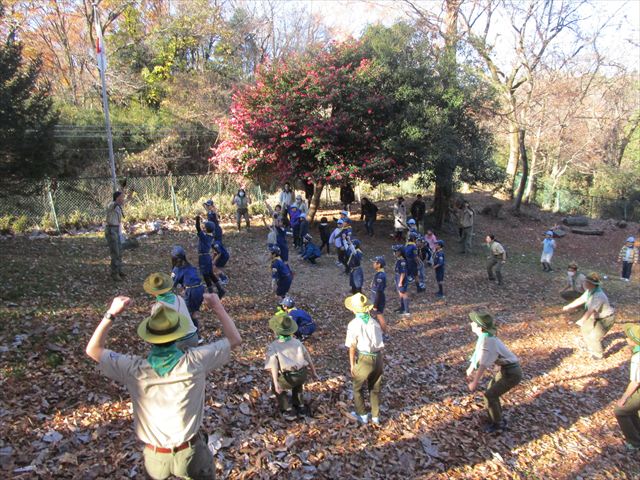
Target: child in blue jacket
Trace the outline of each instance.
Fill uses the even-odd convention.
[[[212,286],[215,285],[220,299],[224,296],[225,292],[220,282],[213,270],[212,256],[210,255],[214,238],[212,234],[214,230],[214,223],[208,220],[204,224],[205,230],[203,233],[201,226],[201,219],[199,215],[195,218],[198,241],[198,260],[200,273],[206,284],[208,293],[214,292]]]
[[[184,297],[187,308],[192,318],[194,324],[198,329],[198,323],[197,316],[204,299],[205,286],[200,277],[196,268],[190,264],[186,258],[186,253],[182,246],[174,246],[171,251],[172,263],[172,271],[171,275],[174,289],[180,285],[184,290]]]
[[[295,301],[290,297],[288,296],[283,298],[279,305],[280,306],[279,311],[281,311],[294,319],[298,327],[295,337],[302,341],[304,341],[310,337],[316,330],[317,326],[310,314],[305,311],[295,307]]]
[[[445,266],[444,243],[443,239],[436,242],[436,250],[433,255],[433,268],[435,272],[436,280],[438,284],[438,291],[435,295],[439,298],[443,298],[444,296],[443,286],[445,273]]]
[[[280,256],[280,247],[276,246],[271,249],[272,287],[276,294],[278,296],[282,299],[286,296],[291,286],[293,276],[290,268],[283,260]]]
[[[218,240],[214,240],[212,247],[213,258],[212,262],[215,273],[220,277],[220,281],[223,285],[227,285],[229,280],[227,275],[225,274],[224,269],[230,257],[230,254],[224,246],[222,242]]]
[[[303,244],[302,259],[316,265],[316,259],[320,258],[321,252],[319,248],[313,243],[311,235],[306,234],[303,240]]]
[[[361,265],[361,261],[364,253],[360,249],[361,242],[357,239],[350,240],[346,238],[345,242],[347,247],[348,260],[347,261],[347,268],[349,272],[351,290],[352,294],[361,293],[364,281],[363,271]]]

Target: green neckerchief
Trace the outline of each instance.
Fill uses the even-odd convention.
[[[633,353],[636,354],[636,353],[640,353],[640,345],[636,345],[633,349]]]
[[[175,294],[171,292],[166,292],[168,293],[161,294],[156,297],[156,300],[162,302],[170,304],[174,304],[176,300],[176,296]]]
[[[169,346],[163,346],[153,345],[150,353],[147,359],[150,365],[159,376],[164,376],[172,370],[184,354],[174,343]]]
[[[587,296],[586,303],[585,301],[584,308],[586,310],[588,310],[588,306],[587,305],[589,301],[593,295],[599,292],[602,292],[602,288],[599,286],[597,286],[593,289],[588,291]]]
[[[279,335],[278,338],[279,341],[283,342],[287,342],[291,340],[293,338],[289,335]]]
[[[367,324],[371,318],[369,314],[370,313],[356,313],[355,316],[355,318],[360,320]]]
[[[470,361],[471,365],[475,368],[477,368],[477,366],[479,359],[481,347],[481,339],[487,338],[491,337],[495,336],[488,332],[484,332],[478,337],[473,354],[470,359]]]

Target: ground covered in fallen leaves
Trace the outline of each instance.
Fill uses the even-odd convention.
[[[342,346],[350,315],[342,303],[349,290],[348,279],[335,264],[335,257],[323,256],[318,266],[305,265],[293,254],[290,263],[296,274],[291,292],[300,307],[312,313],[320,328],[307,343],[322,379],[308,385],[307,394],[315,409],[315,418],[289,423],[277,417],[263,366],[264,350],[273,337],[266,324],[277,304],[269,288],[270,271],[266,251],[266,230],[256,218],[250,232],[236,233],[227,225],[225,238],[232,255],[228,270],[231,280],[224,303],[246,341],[228,366],[210,375],[204,427],[212,436],[219,478],[501,478],[536,479],[639,478],[638,456],[625,452],[612,408],[627,384],[629,355],[621,328],[621,323],[638,320],[639,287],[637,266],[631,284],[621,283],[616,259],[625,238],[639,229],[634,223],[623,230],[607,225],[604,237],[569,235],[558,241],[553,274],[542,273],[538,262],[543,232],[560,219],[552,214],[533,212],[524,216],[477,217],[473,255],[461,255],[453,231],[441,233],[447,244],[446,300],[435,301],[435,280],[430,272],[427,292],[417,296],[412,286],[412,316],[407,318],[391,313],[398,301],[391,284],[387,290],[387,318],[392,330],[387,344],[381,427],[357,426],[347,413],[352,410],[347,350]],[[140,248],[124,253],[127,279],[116,287],[109,282],[107,246],[99,234],[42,239],[13,238],[0,241],[0,318],[0,475],[4,478],[144,478],[141,443],[133,435],[129,397],[124,389],[99,375],[83,350],[113,295],[133,296],[135,303],[115,324],[107,346],[117,351],[144,354],[146,347],[136,336],[135,327],[150,310],[152,299],[141,290],[144,277],[153,271],[170,271],[169,247],[182,243],[196,264],[194,225],[185,225],[189,230],[168,231],[141,239]],[[467,312],[482,305],[494,311],[499,322],[499,335],[520,358],[524,372],[524,382],[505,396],[503,403],[510,428],[503,435],[486,435],[479,431],[486,418],[480,393],[469,394],[464,373],[476,339],[468,327]],[[603,286],[617,309],[617,321],[606,340],[606,358],[598,363],[582,350],[577,327],[569,322],[578,315],[562,315],[559,294],[568,261],[576,260],[584,272],[595,270],[610,277]],[[502,289],[486,280],[481,242],[487,233],[495,233],[508,249],[509,261],[503,270],[507,284]],[[354,224],[368,260],[383,253],[391,264],[389,207],[385,205],[375,239],[365,237],[362,223]],[[203,331],[208,341],[221,336],[219,325],[206,311]],[[476,207],[490,200],[481,193],[470,196]],[[371,280],[372,267],[365,261],[365,284]]]

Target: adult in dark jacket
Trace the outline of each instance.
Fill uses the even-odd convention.
[[[368,198],[364,197],[361,201],[361,214],[360,218],[361,222],[364,218],[365,223],[365,227],[369,236],[373,236],[374,232],[373,229],[373,225],[377,218],[378,207],[372,202]]]
[[[350,204],[355,201],[355,194],[352,186],[350,183],[343,184],[340,189],[340,200],[343,206],[343,209],[350,212]]]

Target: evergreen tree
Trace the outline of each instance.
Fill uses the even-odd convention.
[[[47,84],[39,80],[41,61],[37,59],[30,62],[25,62],[22,55],[22,45],[16,38],[15,31],[10,30],[6,38],[0,45],[0,177],[9,184],[15,185],[15,180],[27,178],[39,178],[57,173],[58,166],[54,158],[54,142],[53,131],[58,119],[58,114],[54,109]],[[5,18],[0,4],[0,22]]]

